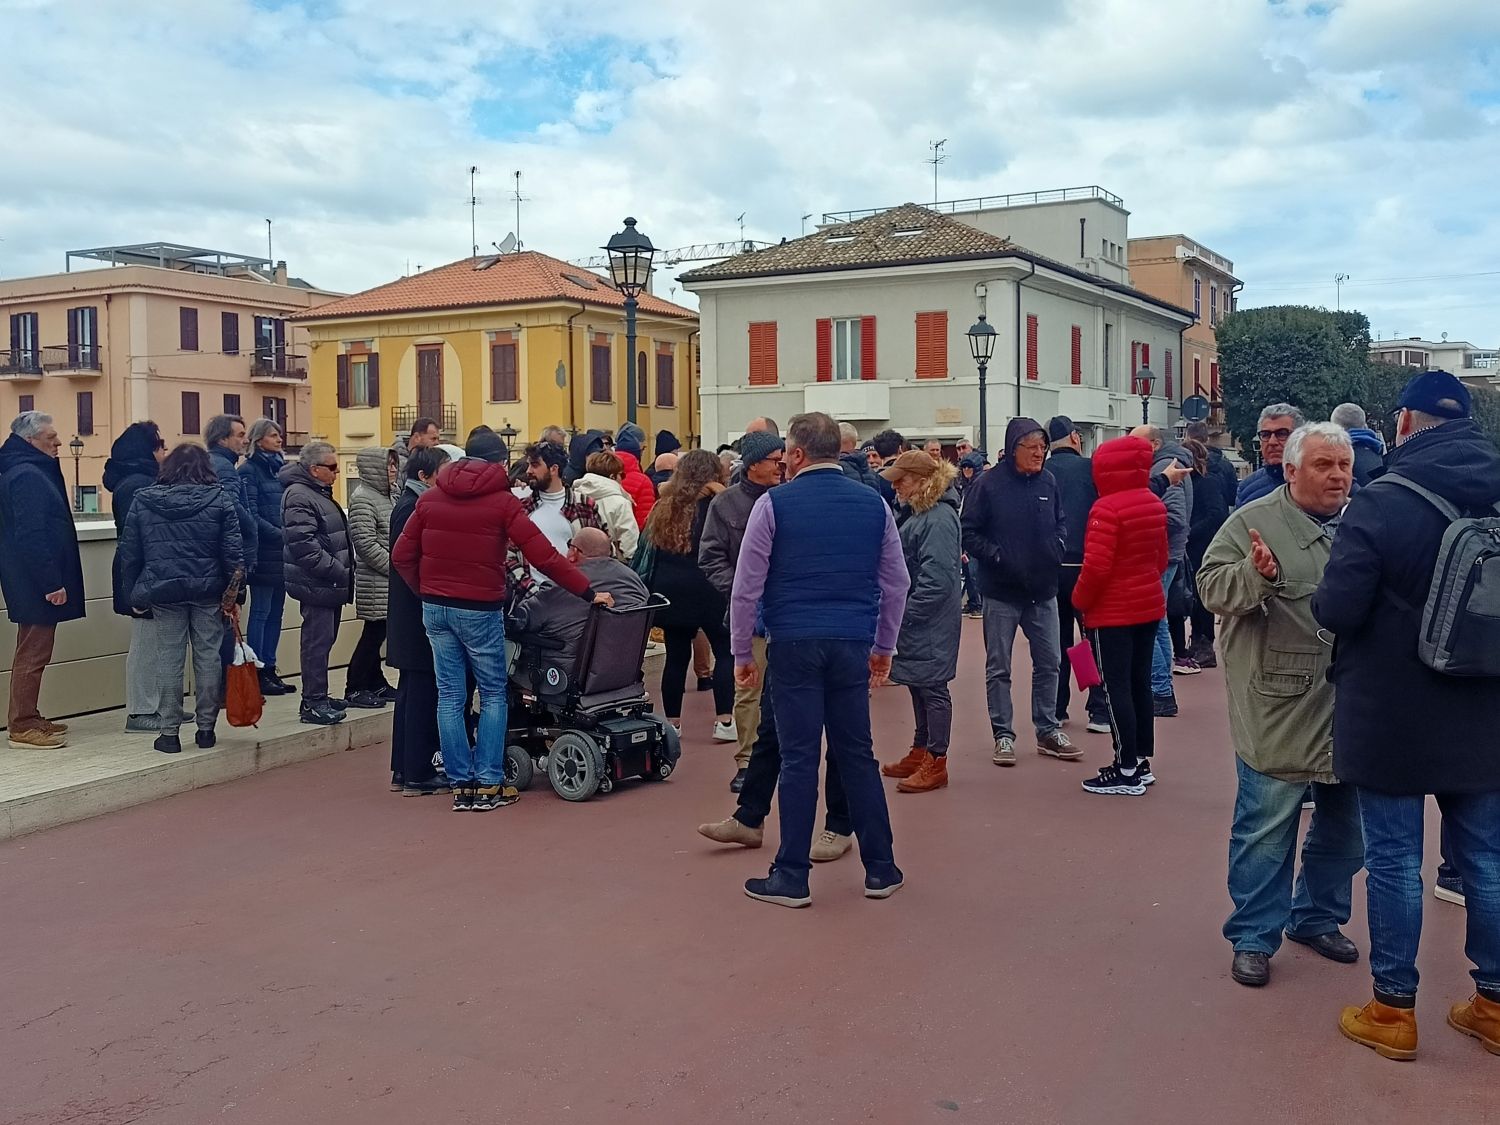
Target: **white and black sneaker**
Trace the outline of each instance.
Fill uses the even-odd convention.
[[[1144,785],[1149,787],[1156,783],[1156,779],[1152,770],[1151,764],[1149,759],[1142,758],[1138,760],[1137,771],[1138,780]]]
[[[1087,792],[1105,795],[1117,795],[1138,796],[1146,794],[1146,786],[1137,770],[1128,774],[1123,772],[1113,763],[1100,769],[1096,777],[1087,779],[1082,782],[1082,788]]]

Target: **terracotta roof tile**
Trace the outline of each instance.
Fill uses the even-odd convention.
[[[535,251],[523,251],[509,254],[466,258],[321,305],[313,312],[295,319],[308,321],[409,312],[559,300],[623,309],[624,298],[607,278]],[[698,315],[692,310],[644,293],[638,298],[641,313],[693,320]]]

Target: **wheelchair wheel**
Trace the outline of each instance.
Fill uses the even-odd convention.
[[[523,792],[531,785],[534,777],[534,766],[530,755],[523,747],[513,744],[506,747],[504,764],[505,772],[505,783]]]
[[[558,736],[552,744],[548,759],[549,779],[556,793],[566,800],[575,802],[586,801],[598,791],[605,776],[604,754],[595,742],[586,735],[575,731],[567,731]]]

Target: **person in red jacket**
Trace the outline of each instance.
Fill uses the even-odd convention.
[[[1154,749],[1151,670],[1155,632],[1167,609],[1160,579],[1168,566],[1167,509],[1148,487],[1154,450],[1146,439],[1126,436],[1102,444],[1093,456],[1092,474],[1099,496],[1089,512],[1082,565],[1073,594],[1073,606],[1081,613],[1103,680],[1115,747],[1115,760],[1081,785],[1090,793],[1139,796],[1154,782],[1150,761]]]
[[[624,467],[624,476],[620,484],[632,500],[638,528],[643,529],[656,501],[656,489],[650,478],[641,468],[640,461],[645,435],[641,428],[631,423],[627,423],[621,426],[615,437],[614,452]]]
[[[513,543],[527,560],[560,587],[580,597],[606,605],[613,604],[608,594],[595,594],[583,572],[560,555],[510,491],[504,443],[496,433],[481,430],[469,437],[465,458],[441,467],[434,485],[418,501],[393,548],[390,560],[404,582],[421,597],[423,622],[432,649],[438,689],[438,730],[444,765],[453,790],[455,811],[485,811],[518,800],[516,788],[504,786],[504,755],[507,725],[507,684],[504,627],[508,546]],[[470,673],[479,689],[480,713],[476,743],[471,747],[463,717]]]

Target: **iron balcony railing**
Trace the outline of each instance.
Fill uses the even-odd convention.
[[[307,356],[290,353],[283,350],[277,350],[272,352],[258,351],[252,356],[250,371],[252,378],[266,378],[280,380],[294,379],[303,380],[308,378]]]
[[[445,437],[456,436],[458,425],[458,412],[455,404],[427,405],[398,405],[391,408],[392,429],[398,434],[409,434],[412,426],[418,417],[430,417],[437,421],[440,430]]]
[[[1117,207],[1123,207],[1123,199],[1097,185],[1082,186],[982,197],[975,197],[920,204],[926,209],[941,213],[954,214],[1009,207],[1097,199]],[[824,213],[821,220],[823,224],[843,224],[874,216],[890,210],[890,206]]]
[[[47,373],[70,371],[102,371],[102,356],[98,345],[64,345],[6,349],[0,350],[0,375],[12,376],[25,375],[39,376]]]

